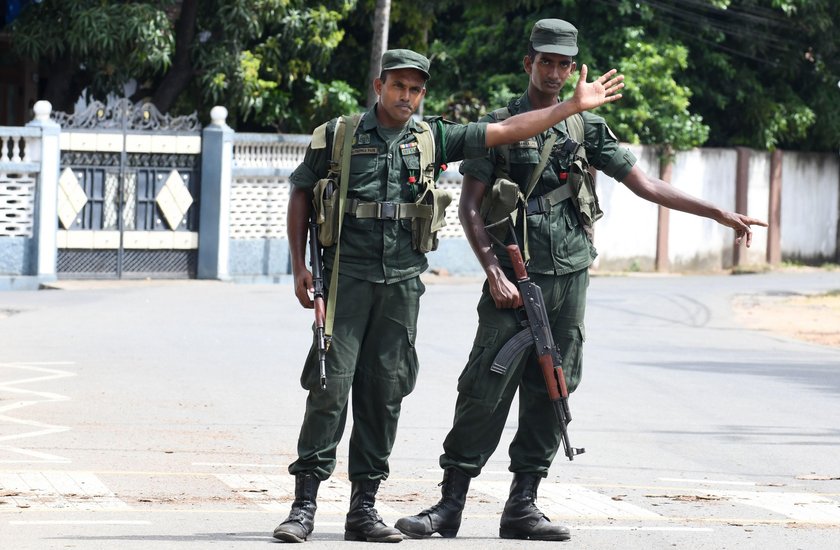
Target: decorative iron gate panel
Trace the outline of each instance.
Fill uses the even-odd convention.
[[[62,126],[61,172],[59,186],[58,276],[64,278],[193,278],[196,273],[200,201],[200,129],[196,116],[172,118],[159,114],[152,104],[135,104],[124,99],[105,105],[97,102],[81,113],[73,115],[57,114],[56,119]]]

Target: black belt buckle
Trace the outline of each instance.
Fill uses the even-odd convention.
[[[379,218],[393,220],[397,218],[397,204],[392,202],[380,202],[380,207]]]

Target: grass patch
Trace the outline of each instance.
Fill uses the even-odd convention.
[[[751,265],[744,265],[734,266],[731,271],[731,275],[757,274],[767,273],[773,270],[769,264],[753,264]]]

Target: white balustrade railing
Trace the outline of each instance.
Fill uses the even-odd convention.
[[[238,133],[234,137],[233,149],[234,153],[233,165],[234,175],[289,175],[303,159],[310,140],[310,135]]]
[[[26,172],[37,171],[37,162],[40,158],[40,151],[38,145],[41,135],[40,128],[18,127],[0,127],[0,171],[17,170]]]
[[[41,145],[41,129],[26,127],[0,127],[0,237],[29,237],[33,236],[34,220],[34,208],[37,180],[40,169]]]

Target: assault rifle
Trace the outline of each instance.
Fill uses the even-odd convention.
[[[318,225],[314,220],[310,220],[309,234],[310,250],[310,263],[312,270],[314,312],[315,310],[315,342],[318,351],[318,355],[321,389],[326,389],[326,355],[329,343],[325,335],[325,324],[326,316],[324,282],[323,282],[321,249],[318,240]]]
[[[556,417],[560,427],[564,453],[570,461],[577,455],[585,452],[585,448],[575,448],[570,445],[567,426],[572,419],[568,403],[568,391],[562,365],[562,359],[554,342],[541,289],[529,278],[521,252],[517,243],[506,245],[492,234],[487,232],[496,243],[505,248],[512,263],[526,317],[522,322],[524,328],[507,342],[498,353],[490,369],[493,373],[504,374],[509,366],[533,344],[545,382],[549,397],[553,404]],[[488,228],[504,222],[510,223],[509,219],[492,224]]]

